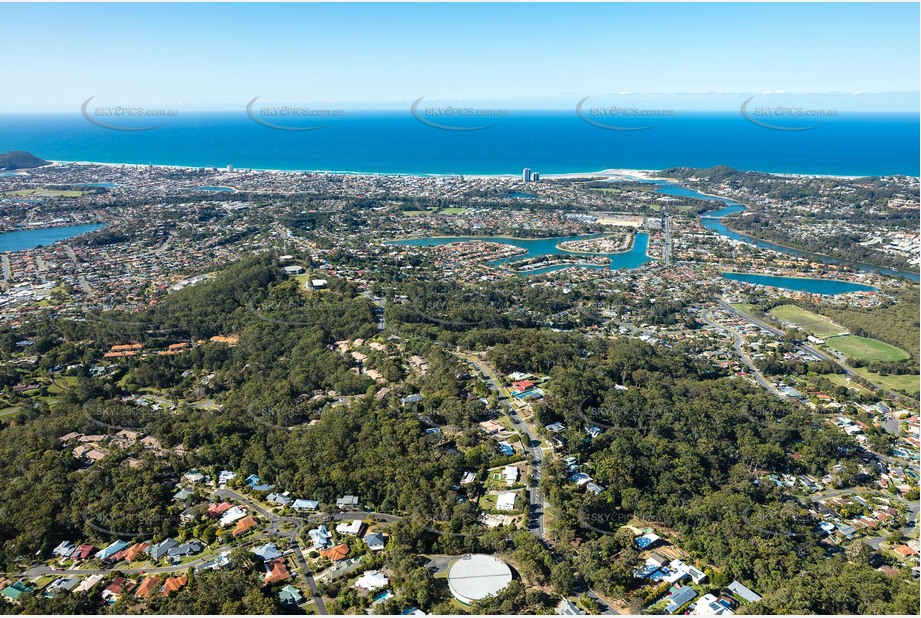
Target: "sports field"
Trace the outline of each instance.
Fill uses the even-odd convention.
[[[768,312],[776,318],[795,325],[813,336],[824,339],[835,335],[848,334],[848,330],[825,317],[793,305],[779,305]]]
[[[827,340],[826,345],[831,348],[838,351],[847,356],[868,361],[896,361],[906,359],[909,355],[900,349],[880,341],[851,335],[840,337],[834,337]]]

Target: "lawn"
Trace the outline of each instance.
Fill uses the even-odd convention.
[[[785,322],[791,323],[812,335],[821,339],[837,335],[848,334],[848,330],[829,319],[806,310],[794,305],[781,305],[768,311],[772,316]]]
[[[731,306],[741,312],[747,314],[752,315],[754,310],[756,309],[755,305],[748,303],[732,303]]]
[[[464,213],[468,209],[456,207],[447,207],[449,208],[444,208],[439,211],[439,214],[451,215]]]
[[[900,349],[880,341],[851,335],[840,337],[834,337],[827,340],[826,345],[831,348],[840,352],[846,356],[861,359],[867,361],[896,361],[906,359],[910,356]]]
[[[896,375],[880,376],[879,374],[870,372],[865,368],[854,369],[855,372],[868,380],[885,388],[893,390],[903,390],[916,396],[921,392],[921,386],[919,386],[919,375]]]
[[[841,374],[822,374],[822,377],[827,379],[834,384],[845,387],[845,388],[854,389],[867,394],[870,392],[862,386],[853,381],[848,381],[847,375]]]

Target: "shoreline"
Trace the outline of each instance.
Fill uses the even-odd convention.
[[[721,271],[721,275],[733,274],[738,275],[747,275],[772,278],[797,279],[808,281],[826,281],[864,286],[871,289],[867,290],[856,290],[850,293],[871,291],[876,292],[880,291],[880,288],[871,284],[852,281],[844,279],[817,276],[813,276],[778,274],[767,272],[747,272],[731,270]],[[752,282],[746,282],[742,281],[742,283],[754,283]]]
[[[848,266],[852,268],[856,266],[858,270],[855,274],[859,274],[859,268],[875,269],[880,272],[870,272],[869,274],[888,276],[881,272],[882,268],[907,275],[920,276],[921,272],[908,271],[890,266],[884,266],[864,263],[801,248],[786,245],[773,241],[756,237],[742,231],[737,230],[731,227],[724,222],[722,216],[719,219],[728,230],[757,242],[766,243],[805,254],[804,256],[794,256],[806,259],[811,255],[819,256],[836,260],[836,262],[827,262],[826,265],[837,264]],[[768,247],[765,248],[769,250],[775,250]]]
[[[580,251],[568,249],[560,246],[561,243],[556,243],[555,247],[559,252],[580,255],[617,255],[631,252],[634,247],[637,234],[635,233],[625,240],[629,240],[625,247],[618,251],[608,252],[600,252]],[[590,235],[580,240],[590,239],[591,235]],[[565,243],[569,241],[561,241]]]
[[[316,169],[285,169],[246,167],[236,168],[230,172],[211,165],[192,165],[104,162],[80,160],[49,160],[52,166],[89,165],[118,168],[151,168],[193,170],[213,167],[218,172],[237,174],[245,172],[261,172],[285,174],[308,174],[354,176],[384,176],[430,178],[450,178],[459,177],[477,179],[499,179],[520,180],[521,176],[517,173],[497,173],[493,174],[467,173],[386,172]],[[624,168],[606,168],[601,170],[578,172],[542,173],[541,179],[604,178],[620,178],[648,180],[660,180],[678,182],[675,179],[656,175],[659,170]],[[871,177],[900,176],[919,177],[900,173],[859,175],[796,173],[792,172],[773,172],[757,170],[747,170],[783,177],[812,178],[826,178],[848,180]],[[42,168],[30,168],[25,170],[15,170],[28,174],[29,170]]]
[[[600,236],[604,233],[598,233],[594,234],[589,234],[561,236],[533,237],[517,237],[504,234],[500,235],[482,236],[458,235],[442,236],[420,236],[400,237],[384,241],[384,244],[393,244],[400,243],[411,240],[448,239],[453,239],[480,240],[484,242],[490,242],[490,239],[501,239],[527,241],[535,241],[559,239],[581,239]],[[464,242],[464,240],[459,240],[455,242]]]

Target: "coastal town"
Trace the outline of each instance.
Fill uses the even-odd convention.
[[[64,526],[3,536],[2,601],[21,608],[66,602],[121,614],[184,607],[214,580],[241,589],[236,612],[427,614],[497,611],[501,613],[727,615],[780,608],[779,582],[737,566],[707,542],[731,518],[676,482],[758,497],[752,506],[733,507],[736,525],[762,541],[806,554],[818,567],[847,563],[894,585],[918,587],[919,567],[919,206],[917,177],[815,179],[712,170],[614,170],[585,175],[465,177],[367,175],[78,163],[51,163],[0,174],[0,444],[41,458],[46,451],[74,488],[118,480],[111,496],[82,497],[59,509]],[[662,465],[658,502],[639,489],[652,436],[675,441],[674,467]],[[5,497],[26,493],[29,473],[18,473]],[[697,409],[661,405],[666,398],[689,401],[710,396]],[[856,254],[829,238],[855,238]],[[42,437],[23,436],[46,417]],[[697,393],[710,381],[726,392]]]

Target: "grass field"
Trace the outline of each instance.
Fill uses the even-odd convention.
[[[452,215],[464,213],[468,209],[456,207],[449,207],[440,210],[438,214]]]
[[[895,375],[881,376],[878,374],[869,372],[866,368],[853,369],[858,374],[870,381],[880,386],[893,390],[903,390],[916,396],[921,392],[921,387],[919,387],[919,380],[921,380],[918,375]]]
[[[428,215],[432,213],[427,210],[406,210],[401,212],[404,216],[408,216],[412,217]]]
[[[81,196],[86,192],[77,190],[68,190],[40,189],[35,188],[31,189],[24,189],[9,191],[5,192],[5,195],[16,197],[77,197]]]
[[[900,349],[880,341],[851,335],[829,338],[825,345],[847,356],[868,361],[896,361],[905,359],[909,357],[907,353]]]
[[[755,309],[755,305],[748,303],[734,303],[730,305],[739,311],[747,314],[752,315],[752,313]]]
[[[848,388],[857,390],[864,393],[870,393],[870,391],[862,386],[853,381],[848,382],[848,376],[841,374],[822,374],[822,377],[827,379],[834,384]]]
[[[815,337],[824,338],[842,334],[848,334],[848,330],[829,319],[806,310],[794,305],[781,305],[770,310],[770,315],[785,322],[793,324]]]

